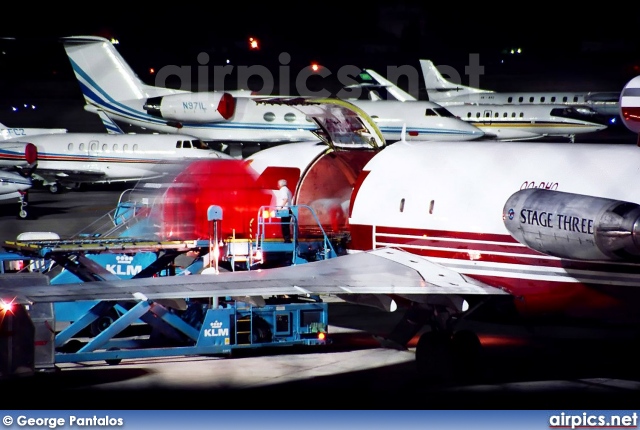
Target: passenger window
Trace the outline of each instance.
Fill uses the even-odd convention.
[[[523,97],[521,97],[523,96],[519,97],[519,102],[523,102]]]
[[[136,152],[138,151],[138,144],[134,144],[133,147],[133,151]]]
[[[497,111],[494,115],[495,118],[498,118],[499,117],[499,113]]]
[[[80,151],[84,151],[85,145],[84,143],[80,143],[79,148]]]
[[[108,150],[108,146],[106,143],[102,145],[102,150],[103,152],[107,152]]]
[[[530,97],[529,100],[529,102],[533,103],[534,101],[534,97]]]
[[[523,116],[523,112],[520,112],[519,116],[521,117],[519,118],[523,118],[524,114]]]
[[[568,99],[565,95],[563,98],[563,103],[565,103],[569,100]]]
[[[182,141],[177,141],[176,146],[176,148],[181,148],[182,146]]]
[[[508,113],[506,112],[504,112],[503,115],[504,118],[507,118],[508,117]]]
[[[511,96],[509,97],[508,98],[508,103],[512,103],[513,99],[513,97]]]
[[[128,144],[124,144],[123,147],[123,152],[129,151],[128,150]]]
[[[284,117],[285,121],[290,122],[294,122],[296,119],[296,115],[293,113],[286,113]]]
[[[69,143],[68,145],[68,149],[69,151],[73,151],[73,145],[74,147],[73,143]]]
[[[467,114],[467,118],[471,118],[471,112],[468,112]]]
[[[541,103],[544,103],[545,101],[545,97],[541,97],[540,100]]]
[[[576,96],[574,96],[573,100],[574,102],[578,102],[578,97]]]
[[[265,121],[269,122],[273,122],[275,119],[275,114],[271,112],[266,112],[263,117]]]
[[[477,112],[476,114],[476,118],[479,118],[480,116],[480,112]]]
[[[513,118],[517,117],[516,116],[515,112],[512,112],[512,116],[511,114],[512,118]]]
[[[551,103],[554,103],[556,101],[556,97],[554,96],[552,97],[551,98]]]
[[[116,152],[118,148],[118,146],[119,145],[115,144],[113,146],[113,151]]]

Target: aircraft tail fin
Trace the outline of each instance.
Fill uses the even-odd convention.
[[[413,101],[417,100],[417,98],[406,92],[399,87],[395,84],[388,80],[378,73],[371,69],[365,69],[368,74],[379,84],[384,86],[389,94],[391,94],[396,100],[405,101]]]
[[[124,134],[124,131],[102,110],[98,110],[97,113],[99,117],[106,129],[108,134]]]
[[[176,93],[181,91],[147,85],[141,80],[117,50],[112,42],[105,38],[94,36],[73,36],[61,38],[62,42],[84,96],[86,103],[110,111],[116,109],[118,104],[122,102]]]
[[[430,101],[438,102],[440,100],[456,96],[480,93],[490,93],[494,91],[471,87],[449,81],[443,76],[431,60],[421,59],[419,61],[421,66],[423,78],[428,96]]]

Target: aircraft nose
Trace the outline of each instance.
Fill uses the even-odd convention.
[[[466,125],[465,132],[469,135],[470,139],[475,139],[482,138],[485,134],[485,132],[479,128],[462,120],[461,121]]]

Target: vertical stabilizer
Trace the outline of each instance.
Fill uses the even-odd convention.
[[[411,95],[403,90],[395,84],[388,80],[378,73],[371,69],[366,69],[366,72],[379,84],[385,87],[388,93],[392,95],[396,100],[405,101],[414,101],[417,99]]]
[[[106,129],[108,134],[124,134],[124,131],[102,110],[98,110],[97,114],[102,122]]]
[[[105,38],[93,36],[73,36],[62,38],[63,45],[69,59],[86,101],[90,105],[111,110],[113,104],[124,101],[141,100],[161,95],[177,93],[177,90],[150,86],[141,81],[130,66],[119,53],[111,42]]]
[[[440,101],[454,97],[465,96],[472,94],[483,93],[490,93],[494,91],[466,86],[452,82],[444,78],[433,62],[429,60],[421,59],[420,62],[424,81],[429,100],[435,102]]]

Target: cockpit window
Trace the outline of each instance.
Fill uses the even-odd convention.
[[[455,117],[455,115],[447,109],[444,107],[440,107],[432,109],[438,114],[436,115],[438,115],[442,117]]]

